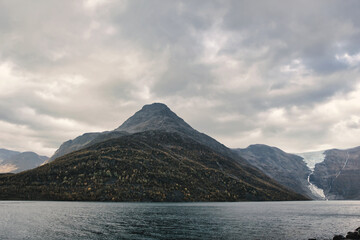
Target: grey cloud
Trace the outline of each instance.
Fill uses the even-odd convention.
[[[214,2],[198,1],[194,2],[180,1],[170,1],[156,0],[152,1],[138,0],[127,2],[126,11],[119,13],[115,5],[111,11],[111,20],[114,25],[119,27],[121,33],[125,36],[144,45],[153,50],[158,50],[163,48],[168,45],[175,45],[187,43],[186,47],[193,48],[194,42],[189,41],[191,30],[200,31],[210,27],[217,14],[217,7],[221,7],[221,4]]]
[[[322,107],[340,108],[340,102],[347,102],[356,93],[359,82],[359,66],[340,61],[335,56],[344,54],[355,55],[360,52],[360,22],[358,1],[262,1],[175,1],[157,0],[105,1],[92,9],[85,8],[84,1],[38,1],[30,4],[26,1],[0,1],[0,64],[13,63],[12,75],[21,80],[13,93],[0,95],[0,120],[13,126],[8,135],[12,135],[16,124],[26,127],[22,143],[27,148],[27,141],[38,141],[37,150],[42,154],[48,154],[64,141],[86,131],[114,129],[144,104],[156,101],[162,101],[172,106],[173,110],[196,128],[215,137],[232,147],[242,147],[251,143],[266,143],[293,150],[301,151],[339,144],[331,131],[353,129],[356,124],[342,122],[340,113],[320,118],[313,127],[313,121],[305,116],[316,116]],[[2,145],[15,146],[16,137],[7,143],[5,138],[0,138]],[[74,76],[82,80],[77,84],[72,84]],[[34,111],[29,115],[23,114],[22,109]],[[345,119],[350,113],[339,109]]]
[[[2,43],[6,45],[2,50],[1,54],[2,58],[9,59],[15,61],[24,68],[28,69],[54,67],[53,62],[48,58],[52,50],[67,48],[67,44],[79,44],[78,39],[79,29],[85,28],[89,19],[83,14],[79,10],[78,4],[68,1],[61,2],[55,1],[39,1],[31,3],[22,1],[14,0],[16,1],[2,1],[0,9],[0,14],[7,16],[7,25],[2,28],[0,36]]]
[[[272,52],[273,57],[271,60],[274,65],[288,61],[292,58],[302,58],[309,68],[319,72],[332,72],[341,67],[341,63],[336,64],[334,57],[337,43],[344,43],[343,51],[347,51],[351,50],[351,43],[347,43],[347,39],[359,36],[359,24],[356,15],[348,15],[348,11],[354,14],[354,6],[359,5],[353,1],[349,1],[345,4],[335,1],[302,1],[297,3],[289,1],[258,1],[254,2],[246,1],[234,1],[232,7],[224,18],[224,26],[235,31],[242,31],[246,33],[247,39],[242,43],[247,47],[253,47],[265,45],[279,41],[284,43],[277,48],[275,47]]]
[[[173,59],[169,60],[169,65],[166,71],[153,86],[152,89],[157,96],[167,96],[177,94],[179,94],[184,97],[191,96],[195,96],[199,94],[206,94],[208,91],[208,85],[212,83],[213,78],[210,73],[210,69],[207,67],[192,61],[188,56],[184,57],[174,56]]]

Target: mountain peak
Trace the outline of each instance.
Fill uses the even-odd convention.
[[[107,140],[130,134],[148,131],[157,131],[178,133],[178,134],[189,137],[198,142],[216,151],[225,155],[236,159],[240,162],[245,161],[237,156],[238,155],[214,139],[194,129],[181,118],[174,113],[169,107],[162,103],[153,103],[143,106],[141,109],[128,119],[119,127],[112,131],[100,133],[85,134],[67,142],[63,143],[51,158],[53,160],[70,152],[82,149],[95,143],[98,143],[103,140]]]
[[[151,103],[153,104],[148,104],[143,106],[141,110],[136,113],[137,114],[145,114],[149,116],[155,116],[162,117],[167,116],[169,117],[181,119],[165,104],[161,103]]]
[[[122,124],[116,131],[125,131],[129,133],[141,132],[143,131],[152,130],[177,131],[183,132],[184,128],[188,130],[192,129],[184,120],[179,117],[164,104],[162,103],[153,103],[148,105],[144,105],[141,110],[137,112],[131,117]]]
[[[144,105],[141,110],[142,111],[148,111],[163,110],[167,110],[171,111],[166,104],[160,103],[155,102],[155,103]]]

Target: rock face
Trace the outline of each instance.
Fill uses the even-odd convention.
[[[14,175],[0,176],[0,199],[53,200],[135,201],[230,201],[253,200],[302,200],[306,198],[285,188],[254,168],[240,164],[235,160],[223,155],[200,143],[190,138],[175,132],[151,131],[146,131],[124,136],[99,143],[56,159],[56,160],[33,170]]]
[[[0,173],[7,173],[9,172],[16,173],[27,170],[35,168],[39,166],[45,162],[48,158],[49,157],[44,156],[40,156],[37,154],[33,152],[22,152],[24,153],[4,149],[0,149]]]
[[[230,201],[253,200],[303,200],[307,198],[288,189],[273,180],[251,165],[236,153],[210,137],[195,130],[163,104],[155,103],[144,107],[117,129],[106,133],[85,134],[71,141],[64,143],[57,152],[60,157],[34,170],[14,175],[0,175],[0,199],[64,200],[136,201]]]
[[[337,199],[356,200],[360,199],[360,147],[346,150],[342,150],[334,149],[325,151],[326,156],[324,161],[320,163],[316,164],[315,168],[314,173],[311,177],[311,181],[313,182],[324,190],[324,192],[328,199]]]
[[[314,197],[308,187],[307,177],[310,173],[310,169],[306,165],[302,158],[296,155],[287,153],[276,147],[272,147],[265,145],[257,144],[255,145],[251,145],[244,149],[234,149],[239,155],[243,157],[251,164],[261,170],[270,177],[277,181],[281,184],[294,191],[312,198]]]

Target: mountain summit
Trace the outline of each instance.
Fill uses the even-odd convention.
[[[160,103],[154,103],[147,105],[143,106],[141,110],[137,112],[131,117],[127,120],[119,127],[114,131],[125,131],[129,133],[133,133],[146,131],[151,130],[157,130],[181,132],[194,131],[194,129],[189,125],[181,118],[179,117],[173,112],[164,104]]]

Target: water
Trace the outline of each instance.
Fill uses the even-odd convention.
[[[130,239],[248,239],[307,239],[313,237],[320,239],[332,239],[334,234],[343,234],[360,226],[360,201],[322,201],[300,202],[249,202],[227,203],[113,203],[79,202],[50,202],[0,201],[0,240],[33,239]]]

